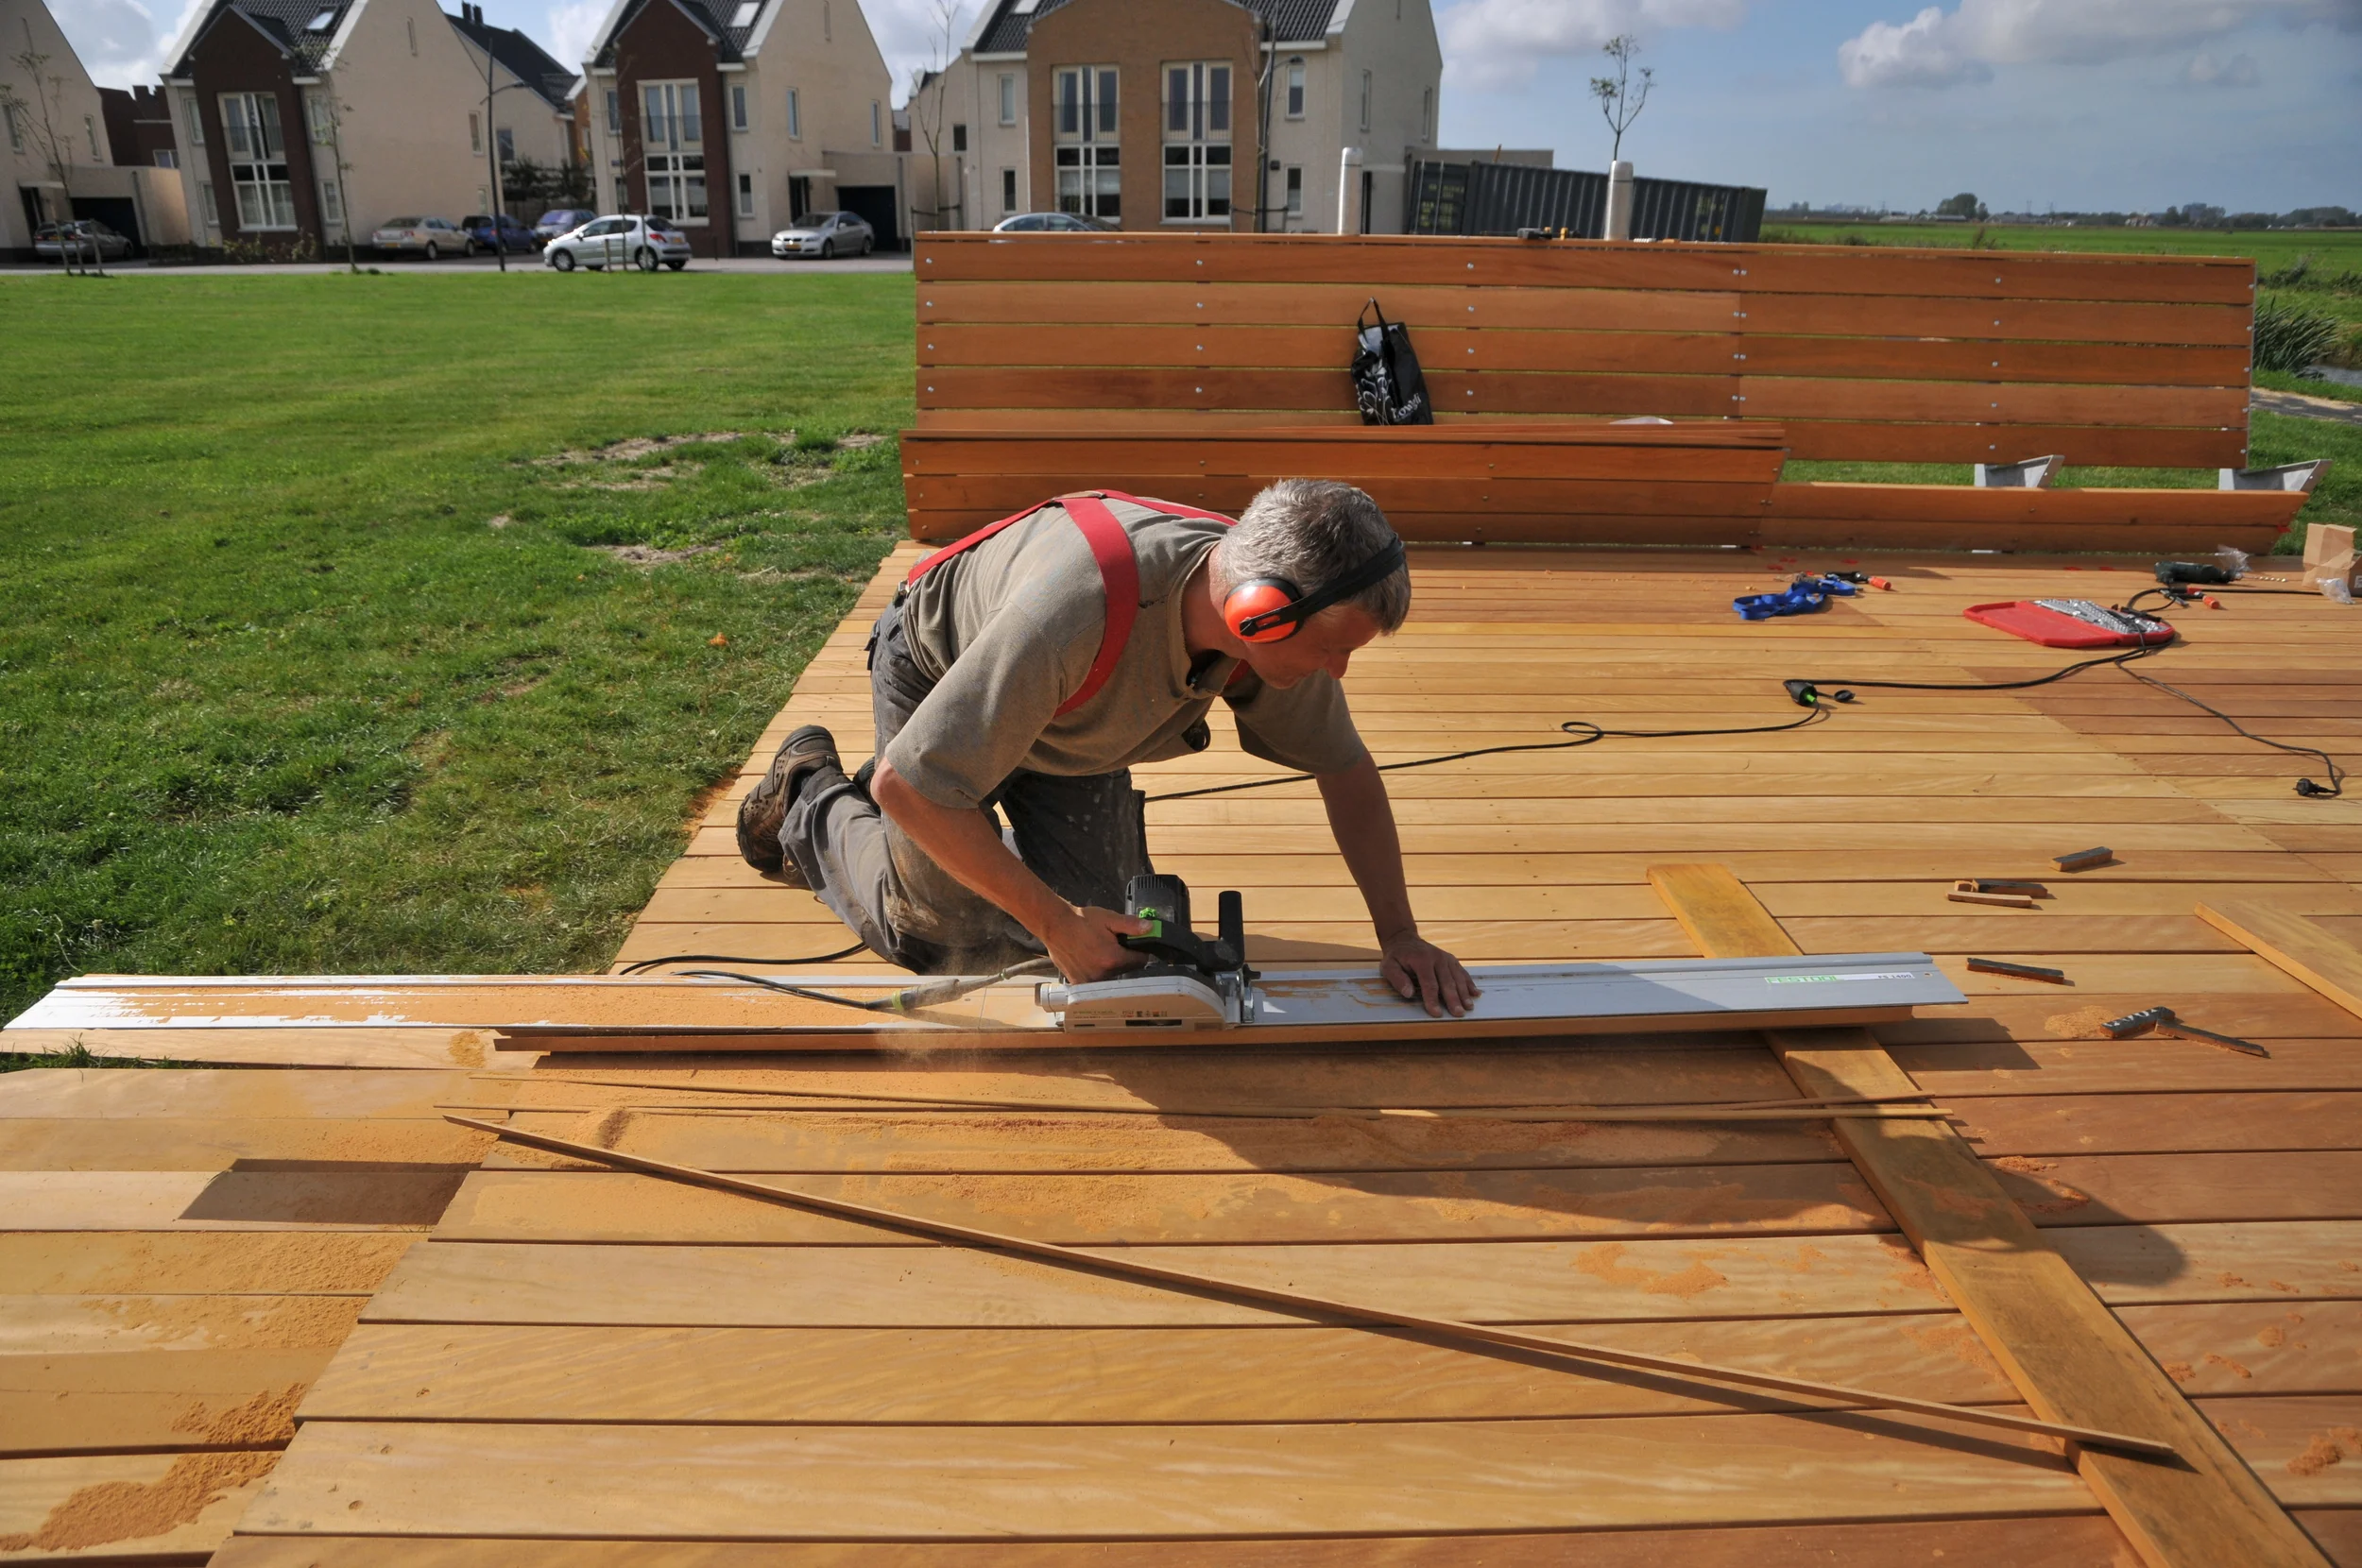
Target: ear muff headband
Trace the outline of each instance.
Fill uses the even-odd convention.
[[[1309,594],[1300,594],[1293,585],[1277,579],[1255,579],[1239,586],[1224,597],[1224,615],[1236,636],[1249,642],[1274,642],[1292,635],[1303,622],[1333,605],[1344,602],[1387,579],[1403,566],[1406,558],[1403,542],[1395,537],[1358,567]]]

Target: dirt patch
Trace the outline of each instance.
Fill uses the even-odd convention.
[[[562,467],[596,462],[622,462],[632,461],[669,450],[693,445],[721,443],[742,439],[743,433],[727,431],[679,435],[626,438],[590,450],[572,449],[532,461],[535,467]]]
[[[156,1482],[108,1482],[80,1488],[54,1508],[36,1531],[0,1536],[0,1551],[70,1551],[160,1537],[197,1520],[207,1508],[234,1490],[266,1474],[279,1457],[275,1451],[194,1454],[180,1457]]]
[[[883,436],[876,433],[855,432],[842,438],[837,444],[841,449],[850,451],[864,450],[877,446],[883,440]]]
[[[636,544],[617,546],[594,546],[587,547],[625,564],[646,568],[680,562],[720,551],[722,547],[714,544],[697,544],[671,550]]]

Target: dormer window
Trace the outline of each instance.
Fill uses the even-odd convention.
[[[306,25],[305,31],[313,33],[328,32],[334,26],[336,12],[333,9],[320,9]]]
[[[760,0],[741,0],[732,16],[730,26],[734,28],[745,28],[753,25],[760,9]]]

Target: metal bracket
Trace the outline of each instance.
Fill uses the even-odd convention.
[[[2064,462],[2062,454],[2052,454],[2008,464],[1975,464],[1974,485],[1977,487],[2009,487],[2047,489]]]
[[[2218,470],[2218,489],[2222,491],[2275,491],[2309,493],[2330,468],[2330,459],[2318,459],[2268,468],[2236,469],[2225,468]]]

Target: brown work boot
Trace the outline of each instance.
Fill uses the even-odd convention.
[[[794,729],[779,748],[769,770],[743,801],[737,818],[737,843],[745,861],[761,871],[780,875],[793,885],[803,886],[800,871],[784,855],[779,839],[784,818],[804,777],[823,766],[841,770],[841,760],[830,732],[821,725],[809,724]]]

